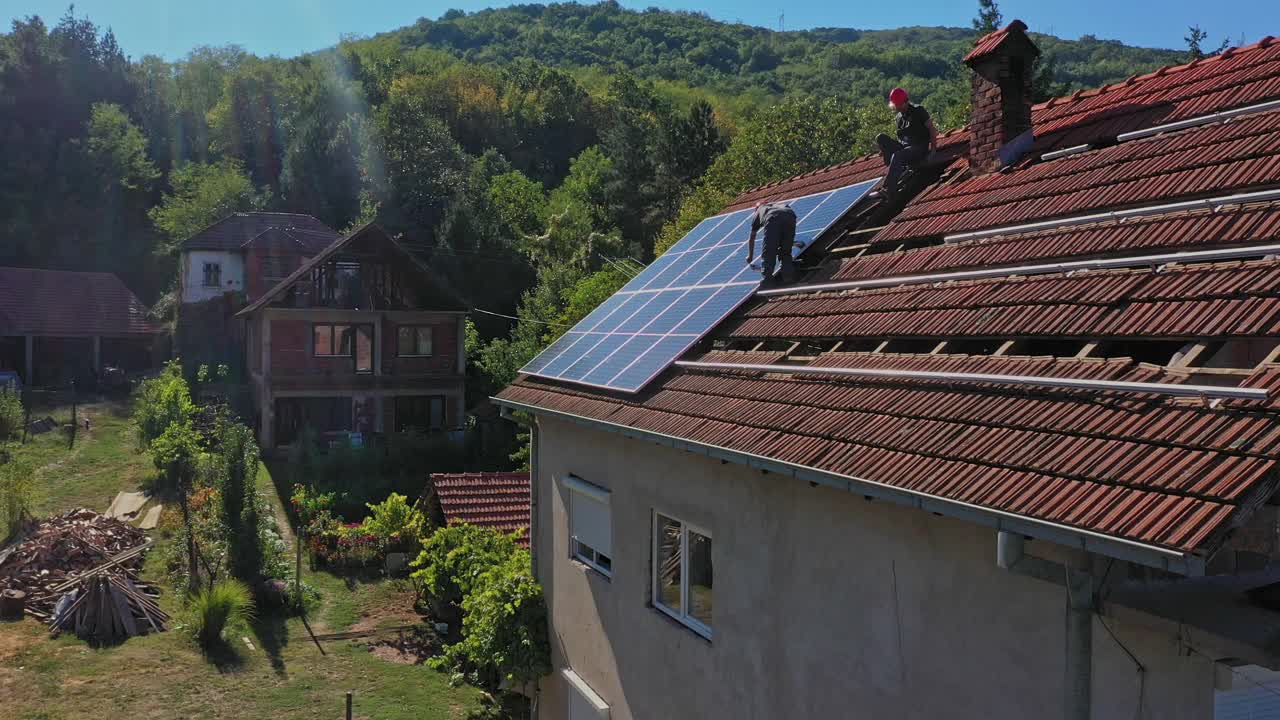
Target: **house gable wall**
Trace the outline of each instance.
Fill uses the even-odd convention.
[[[548,603],[554,670],[570,667],[611,705],[611,718],[825,718],[829,717],[982,718],[1058,717],[1064,702],[1065,592],[1060,586],[1008,573],[995,566],[995,532],[962,522],[783,477],[540,417],[537,453],[535,552]],[[651,514],[655,507],[711,532],[715,578],[712,640],[706,640],[649,606]],[[1113,628],[1147,668],[1141,703],[1148,716],[1174,719],[1211,717],[1214,671],[1210,661],[1179,651],[1177,638],[1125,627]],[[569,559],[568,490],[555,479],[571,473],[610,490],[614,555],[611,580]],[[1136,669],[1094,619],[1094,718],[1134,718],[1140,690]],[[548,717],[565,717],[566,689],[554,673],[545,683],[541,707]],[[1027,551],[1054,559],[1067,559],[1065,549],[1035,540]]]
[[[196,303],[216,298],[227,292],[243,292],[245,288],[245,275],[243,254],[239,252],[204,250],[191,250],[182,252],[182,303]],[[220,276],[221,283],[218,288],[204,286],[204,276],[203,272],[205,263],[219,263],[221,267]]]

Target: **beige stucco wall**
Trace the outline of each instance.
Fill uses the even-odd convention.
[[[709,718],[1061,718],[1063,709],[1065,592],[1060,586],[1010,574],[995,566],[995,533],[989,529],[751,469],[546,418],[539,419],[537,565],[549,601],[554,668],[571,667],[610,704],[613,720]],[[715,576],[713,639],[708,641],[649,606],[651,513],[656,507],[712,532]],[[1147,668],[1140,717],[1172,720],[1212,717],[1213,663],[1179,654],[1176,638],[1118,626],[1117,633]],[[566,488],[556,479],[570,473],[611,490],[614,558],[612,580],[569,560]],[[1135,718],[1140,686],[1134,665],[1094,620],[1093,718]],[[541,720],[566,718],[564,689],[555,675],[544,682],[540,706]],[[1029,553],[1063,558],[1064,550],[1038,541],[1027,543]]]

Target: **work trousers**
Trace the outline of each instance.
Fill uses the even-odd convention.
[[[762,275],[764,282],[771,282],[775,277],[780,260],[782,282],[789,283],[794,280],[792,252],[795,238],[796,224],[796,217],[793,212],[775,214],[763,227]]]
[[[882,187],[891,195],[896,193],[903,174],[907,168],[916,166],[926,159],[929,153],[928,146],[905,145],[899,141],[881,132],[876,139],[884,162],[888,167],[888,171]]]

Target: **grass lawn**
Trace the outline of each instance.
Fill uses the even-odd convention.
[[[94,649],[72,635],[50,640],[47,627],[31,619],[0,625],[0,716],[25,720],[54,720],[89,717],[290,719],[342,717],[345,691],[354,691],[356,718],[431,720],[464,719],[481,707],[482,694],[472,687],[450,687],[447,675],[422,666],[391,662],[370,652],[367,641],[327,642],[320,651],[300,618],[285,619],[268,615],[235,632],[230,650],[211,660],[179,630],[129,640],[118,646]],[[137,452],[124,408],[117,404],[87,405],[91,429],[78,435],[75,449],[67,451],[65,435],[53,432],[10,450],[37,466],[43,492],[37,509],[43,514],[83,505],[102,512],[118,490],[134,490],[153,473],[148,457]],[[412,590],[406,581],[341,577],[325,572],[306,572],[304,578],[322,592],[322,603],[307,619],[315,633],[396,626],[413,622]],[[283,507],[268,469],[262,467],[257,480],[283,520]],[[158,553],[152,552],[142,575],[162,584]],[[166,590],[161,605],[180,622],[181,602]]]
[[[25,460],[35,468],[38,488],[34,510],[39,516],[83,506],[104,512],[118,491],[137,490],[142,482],[151,478],[156,473],[149,457],[136,451],[136,441],[129,425],[128,406],[122,402],[101,402],[79,406],[77,414],[81,424],[77,431],[74,446],[68,449],[68,436],[60,429],[37,435],[29,435],[26,444],[13,441],[6,447],[15,457]],[[33,418],[51,415],[61,422],[69,421],[70,409],[60,408],[52,412],[33,412]],[[86,417],[89,421],[89,430],[82,425]]]

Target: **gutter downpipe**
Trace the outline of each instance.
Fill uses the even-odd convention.
[[[1073,568],[1063,564],[1024,554],[1025,537],[1020,534],[1002,530],[997,532],[997,566],[1012,573],[1065,586],[1067,593],[1065,632],[1064,689],[1064,719],[1069,720],[1091,720],[1092,620],[1096,610],[1093,579],[1088,570]]]

